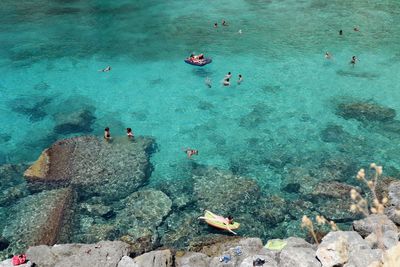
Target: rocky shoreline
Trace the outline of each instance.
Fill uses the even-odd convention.
[[[30,260],[39,266],[169,266],[193,267],[198,266],[251,266],[256,258],[266,260],[266,266],[367,266],[375,262],[382,262],[390,250],[398,249],[400,217],[400,181],[390,177],[384,177],[377,186],[377,194],[388,198],[383,215],[371,215],[365,219],[349,211],[352,200],[349,193],[352,189],[370,199],[365,187],[346,182],[343,177],[352,169],[347,162],[330,159],[311,171],[298,168],[288,169],[288,178],[282,186],[282,190],[288,193],[289,198],[264,193],[255,180],[228,171],[199,165],[190,160],[183,176],[171,181],[161,181],[157,184],[148,184],[152,169],[149,157],[158,149],[154,139],[147,137],[137,137],[133,143],[125,138],[116,138],[111,142],[92,136],[82,136],[58,141],[44,151],[36,162],[30,165],[3,165],[0,169],[0,176],[7,189],[0,199],[0,208],[6,210],[5,217],[1,222],[0,259],[5,259],[10,255],[26,252]],[[196,219],[209,207],[221,214],[233,214],[241,224],[242,238],[231,237],[211,228]],[[330,232],[325,228],[318,229],[318,235],[323,238],[319,245],[313,244],[300,224],[303,215],[313,217],[322,213],[327,219],[336,221],[344,231]],[[285,247],[279,251],[263,248],[263,242],[277,236],[289,238],[283,240]],[[225,256],[230,259],[220,263],[220,258]],[[226,205],[227,198],[236,205]],[[6,259],[0,266],[9,266]],[[241,252],[240,256],[236,254],[237,247]]]
[[[121,241],[103,241],[93,244],[69,244],[49,246],[43,245],[31,247],[25,252],[30,262],[20,266],[30,266],[34,263],[41,267],[66,266],[83,267],[87,266],[100,267],[221,267],[225,266],[236,267],[251,267],[255,266],[276,267],[333,267],[337,266],[352,267],[375,267],[379,266],[392,267],[400,266],[400,248],[398,227],[384,215],[372,215],[362,220],[355,221],[353,226],[356,231],[332,231],[325,236],[320,244],[311,244],[303,239],[296,237],[291,237],[280,241],[284,248],[272,249],[266,247],[259,238],[226,237],[208,241],[199,246],[192,247],[184,251],[165,248],[144,253],[140,255],[135,255],[135,246]],[[375,231],[380,226],[382,230],[383,249],[379,247]],[[10,260],[6,260],[0,263],[0,267],[12,267]],[[367,235],[364,239],[360,234]],[[259,258],[258,266],[256,262]]]

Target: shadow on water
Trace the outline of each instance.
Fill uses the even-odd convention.
[[[33,122],[39,121],[41,120],[48,115],[46,111],[45,110],[46,106],[50,104],[54,99],[51,97],[47,97],[43,98],[43,97],[38,96],[36,97],[21,97],[11,101],[9,105],[12,111],[27,116]]]
[[[361,72],[351,71],[339,70],[335,72],[337,73],[335,74],[342,76],[350,77],[361,78],[370,79],[374,79],[379,77],[379,75],[371,72]]]
[[[213,74],[210,70],[203,68],[194,68],[192,71],[195,75],[203,78],[209,77]]]

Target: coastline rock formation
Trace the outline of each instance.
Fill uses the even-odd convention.
[[[58,241],[62,234],[64,226],[69,219],[68,214],[74,199],[72,190],[68,188],[59,189],[40,193],[23,198],[10,208],[9,215],[9,219],[2,233],[3,237],[10,241],[10,245],[5,251],[0,252],[9,254],[16,253],[24,251],[27,247],[41,244],[52,245]]]
[[[293,237],[282,240],[272,240],[281,243],[283,247],[271,249],[264,247],[262,241],[258,238],[235,238],[204,245],[199,251],[175,251],[166,248],[145,253],[133,258],[129,257],[131,248],[128,244],[120,241],[102,241],[95,244],[71,244],[55,245],[51,247],[43,245],[29,248],[27,252],[28,258],[37,265],[47,267],[53,266],[78,267],[90,266],[129,267],[221,267],[225,266],[238,267],[266,266],[273,267],[331,267],[335,266],[356,267],[365,267],[371,264],[380,264],[384,261],[387,262],[387,257],[391,257],[395,264],[400,263],[396,259],[396,251],[400,253],[400,244],[384,253],[381,249],[374,249],[355,231],[338,231],[329,233],[319,245],[311,244],[300,238]],[[257,259],[265,264],[253,265]],[[384,265],[389,267],[399,265]]]
[[[122,199],[129,195],[145,182],[151,169],[151,165],[149,161],[149,154],[153,148],[154,140],[150,138],[137,137],[133,142],[124,138],[111,140],[110,143],[93,136],[83,136],[63,140],[57,142],[41,154],[39,158],[32,166],[28,168],[24,174],[32,190],[37,190],[70,185],[82,196],[87,197],[93,195],[101,196],[108,201]]]

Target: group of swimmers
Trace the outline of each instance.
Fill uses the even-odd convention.
[[[352,57],[349,63],[350,64],[354,67],[354,66],[359,59],[355,56],[352,56]],[[328,52],[325,53],[325,57],[326,59],[330,59],[332,58],[332,54]],[[357,32],[361,31],[360,30],[359,26],[355,26],[353,29],[353,31]],[[341,28],[339,31],[339,35],[343,35],[343,31]]]
[[[232,76],[231,72],[227,72],[229,73],[224,77],[223,84],[225,86],[230,86],[230,80]],[[238,78],[237,84],[241,84],[243,80],[243,78],[241,74],[240,75],[239,73]]]
[[[108,127],[106,127],[104,131],[104,139],[108,141],[111,140],[110,128]],[[134,134],[131,128],[126,128],[126,134],[129,139],[133,139],[134,138]]]
[[[222,26],[228,26],[227,22],[224,20],[222,20],[222,24],[221,22]],[[218,23],[216,21],[214,24],[214,28],[217,28],[218,27]]]
[[[353,68],[354,66],[355,65],[358,60],[359,62],[359,60],[356,56],[352,56],[351,60],[350,60],[349,64],[352,64]],[[327,59],[331,59],[332,57],[332,55],[328,52],[325,53],[325,58]]]

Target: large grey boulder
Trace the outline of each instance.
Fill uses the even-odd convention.
[[[322,239],[322,243],[318,247],[316,254],[317,258],[321,262],[323,267],[341,266],[347,263],[353,262],[354,266],[360,267],[364,267],[376,260],[377,260],[369,245],[357,232],[351,231],[338,231],[334,232],[331,232]],[[365,255],[363,260],[363,264],[368,263],[365,265],[358,265],[357,261],[352,259],[360,256],[361,255]]]
[[[171,210],[172,202],[163,192],[152,190],[141,190],[133,193],[122,201],[120,202],[126,207],[118,213],[116,219],[119,229],[123,232],[127,232],[132,238],[136,239],[150,234],[151,235],[155,232],[155,228],[160,225],[164,217],[168,215]]]
[[[85,267],[89,266],[94,267],[115,267],[124,255],[125,257],[129,252],[129,245],[120,241],[102,241],[95,244],[71,244],[55,245],[51,247],[42,245],[34,247],[30,247],[26,253],[28,259],[29,259],[40,267]]]
[[[175,266],[178,267],[208,267],[210,262],[211,258],[204,254],[195,252],[187,252],[180,256],[176,255],[175,258]]]
[[[135,263],[133,259],[128,256],[123,256],[121,260],[119,262],[117,266],[118,267],[135,267]]]
[[[15,254],[22,252],[30,246],[34,246],[42,244],[48,245],[52,245],[59,241],[64,230],[64,227],[69,224],[70,216],[69,212],[74,201],[74,195],[71,189],[67,188],[45,191],[37,194],[31,195],[21,199],[11,207],[9,212],[14,215],[9,217],[3,230],[2,235],[10,244],[6,251],[2,251],[2,253]]]
[[[374,249],[372,250],[363,250],[357,251],[357,254],[351,255],[348,262],[342,267],[362,267],[369,266],[374,262],[380,260],[382,257],[382,250],[378,249]]]
[[[373,214],[363,219],[359,220],[353,222],[353,229],[358,232],[361,236],[365,237],[374,232],[376,233],[380,232],[385,233],[383,232],[390,231],[397,232],[397,227],[386,215],[378,214]]]
[[[388,188],[389,203],[389,206],[385,209],[385,213],[388,217],[391,220],[398,225],[400,225],[400,181],[393,181],[395,182],[391,182]]]
[[[282,249],[282,250],[279,257],[280,261],[280,265],[278,266],[285,267],[290,267],[294,266],[303,267],[317,267],[321,266],[321,264],[317,259],[315,250],[309,247],[294,247],[290,246]]]
[[[154,139],[142,137],[136,137],[133,141],[126,138],[115,138],[108,142],[101,138],[93,136],[82,136],[63,140],[57,142],[47,149],[43,151],[38,160],[26,170],[24,174],[26,179],[29,183],[31,189],[38,190],[45,188],[57,187],[71,185],[83,196],[100,196],[106,201],[118,200],[126,197],[133,192],[146,181],[151,170],[151,165],[149,161],[149,157],[154,145]]]
[[[389,204],[398,207],[400,207],[400,181],[393,181],[395,182],[391,182],[388,188],[389,202]]]
[[[385,209],[385,215],[387,215],[389,219],[395,223],[395,224],[400,226],[400,206],[398,207],[394,206],[390,206],[386,208]]]
[[[134,265],[131,267],[172,267],[173,265],[172,255],[170,250],[161,250],[157,251],[154,251],[146,253],[134,258]]]

